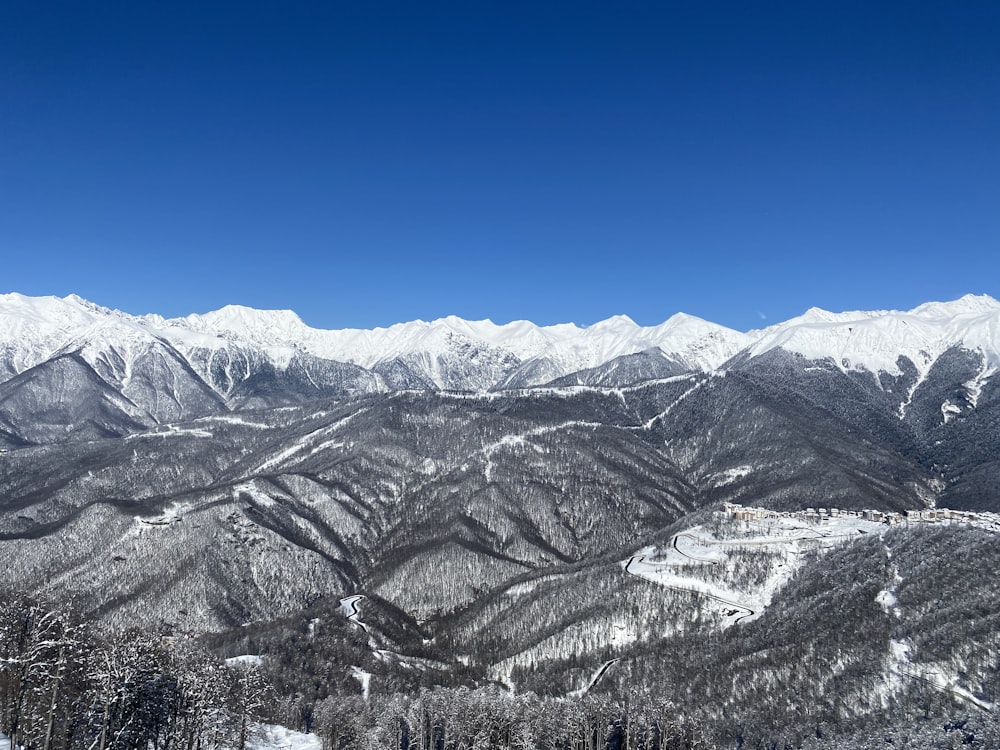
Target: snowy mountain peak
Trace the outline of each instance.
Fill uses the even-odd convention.
[[[669,333],[723,331],[730,333],[739,333],[733,330],[706,320],[702,318],[684,313],[675,313],[664,322],[654,328],[661,336]]]
[[[107,308],[85,299],[75,294],[71,294],[62,299],[66,302],[75,305],[80,308],[92,313],[99,315],[115,315],[129,317],[125,313]]]
[[[862,369],[874,372],[900,373],[899,356],[907,357],[921,372],[926,372],[943,352],[955,346],[982,352],[989,362],[1000,363],[1000,302],[986,295],[967,295],[955,301],[926,303],[908,311],[858,311],[838,313],[812,308],[801,316],[750,334],[757,339],[748,351],[752,357],[773,349],[782,348],[815,360],[830,359],[843,369]]]
[[[802,315],[797,319],[804,323],[819,323],[836,322],[838,319],[838,315],[830,311],[815,306],[810,308]],[[840,315],[850,315],[850,313],[843,313]]]
[[[640,327],[628,316],[623,314],[615,315],[586,327],[586,330],[597,331],[634,331]]]
[[[22,318],[32,318],[41,321],[74,316],[78,317],[87,310],[97,310],[109,312],[74,295],[63,298],[52,296],[32,297],[13,292],[0,295],[0,314],[7,316],[18,316]]]
[[[679,325],[691,323],[702,324],[709,324],[709,322],[699,317],[682,312],[677,312],[668,318],[663,325],[670,324],[675,325]]]
[[[849,324],[856,321],[869,319],[886,315],[887,311],[854,311],[834,312],[817,307],[811,307],[801,315],[794,317],[783,322],[772,325],[764,329],[750,332],[754,336],[762,336],[774,331],[783,330],[799,326],[823,326]]]
[[[968,294],[956,300],[948,302],[929,302],[920,305],[911,310],[910,314],[921,317],[952,317],[960,315],[976,315],[994,313],[1000,310],[1000,302],[989,295],[980,295]]]
[[[261,310],[239,305],[228,305],[217,310],[202,314],[192,314],[182,318],[162,321],[165,330],[194,332],[227,341],[232,340],[255,346],[286,350],[297,349],[314,334],[314,329],[309,328],[292,310]],[[203,340],[197,343],[203,346],[207,342]]]
[[[187,316],[184,320],[195,325],[200,325],[218,330],[225,330],[234,332],[251,331],[269,328],[306,327],[297,314],[290,310],[261,310],[240,305],[227,305],[217,310],[199,315],[195,314]]]

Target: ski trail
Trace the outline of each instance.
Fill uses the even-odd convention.
[[[608,670],[621,659],[619,658],[614,658],[603,663],[595,672],[586,686],[582,688],[572,691],[568,695],[571,697],[579,697],[586,694],[598,684]]]
[[[505,436],[496,442],[484,446],[476,452],[482,454],[486,462],[484,471],[487,482],[492,481],[493,455],[503,447],[511,447],[517,445],[528,445],[531,438],[562,431],[574,427],[581,427],[595,429],[606,426],[602,423],[579,420],[571,420],[559,424],[534,428],[519,434]]]
[[[657,421],[661,421],[667,417],[675,407],[704,385],[707,379],[701,379],[672,402],[661,412],[650,419],[638,428],[631,427],[627,429],[637,429],[650,430]]]
[[[369,410],[369,407],[364,407],[327,426],[316,429],[297,440],[288,448],[260,464],[252,473],[257,474],[268,471],[275,468],[306,449],[312,447],[311,455],[324,447],[328,447],[332,441],[317,444],[318,439],[334,433],[356,417]]]

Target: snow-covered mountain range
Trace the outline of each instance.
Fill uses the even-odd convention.
[[[265,369],[272,375],[302,372],[323,395],[329,395],[330,381],[353,392],[387,391],[403,388],[484,390],[539,385],[643,352],[655,357],[665,373],[718,370],[734,357],[753,358],[778,348],[815,360],[831,360],[839,369],[899,374],[906,368],[900,358],[908,359],[921,375],[945,352],[956,346],[981,353],[989,373],[1000,364],[1000,302],[988,296],[967,295],[955,301],[926,303],[908,311],[866,311],[833,313],[814,308],[803,315],[747,334],[679,312],[658,326],[644,327],[620,315],[583,328],[571,323],[543,327],[524,320],[499,325],[487,320],[470,322],[453,316],[429,322],[416,321],[370,330],[322,330],[309,327],[293,312],[230,306],[205,314],[167,320],[157,315],[134,316],[95,305],[78,297],[29,297],[14,293],[0,295],[0,376],[5,380],[60,356],[78,354],[112,386],[128,389],[137,372],[150,365],[151,352],[190,369],[223,401],[242,396],[239,386]]]
[[[830,313],[816,308],[786,322],[745,334],[680,312],[658,326],[643,327],[622,315],[585,327],[567,324],[542,327],[523,320],[502,325],[450,317],[430,322],[416,321],[373,330],[322,330],[309,327],[292,311],[263,311],[233,305],[207,314],[168,319],[155,315],[136,316],[104,308],[76,296],[61,298],[0,294],[0,444],[25,445],[126,435],[160,425],[241,410],[299,404],[322,398],[349,398],[410,390],[492,392],[551,386],[621,387],[684,375],[773,368],[790,355],[800,378],[827,371],[867,379],[902,420],[915,400],[923,405],[920,419],[948,421],[977,406],[984,388],[1000,364],[1000,302],[987,296],[967,296],[951,302],[925,304],[909,311]],[[916,396],[939,390],[933,404]]]
[[[0,565],[11,585],[73,603],[107,628],[142,623],[165,633],[229,633],[230,657],[252,654],[278,669],[303,662],[301,644],[336,634],[329,659],[347,690],[357,690],[357,671],[370,676],[373,696],[415,679],[501,681],[521,691],[578,694],[595,680],[679,687],[670,700],[701,707],[712,694],[764,713],[808,697],[814,706],[841,695],[844,716],[870,710],[873,692],[920,707],[931,675],[941,676],[938,692],[980,706],[997,704],[995,567],[1000,450],[1000,301],[975,295],[904,311],[830,313],[817,309],[763,330],[739,332],[682,314],[647,329],[621,316],[587,327],[443,319],[363,332],[310,329],[294,313],[233,307],[178,319],[127,315],[80,300],[0,295]],[[935,526],[886,529],[863,512],[935,520]],[[859,526],[830,531],[813,524],[824,507],[830,520],[849,510]],[[776,552],[775,522],[795,533],[795,550]],[[759,508],[748,528],[727,504]],[[759,674],[778,674],[788,689],[777,694]],[[688,694],[708,674],[722,680]],[[941,622],[964,624],[942,638]]]

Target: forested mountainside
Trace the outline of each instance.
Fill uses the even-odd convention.
[[[821,519],[760,514],[748,522],[718,512],[628,559],[568,566],[510,585],[440,620],[419,622],[375,595],[321,599],[294,615],[254,623],[198,639],[164,626],[109,638],[93,625],[20,597],[6,597],[0,636],[5,660],[0,677],[4,730],[31,745],[49,736],[53,747],[86,747],[112,735],[111,746],[168,748],[179,742],[242,745],[262,719],[314,731],[331,747],[666,748],[718,747],[863,748],[878,745],[913,748],[994,747],[1000,736],[996,712],[1000,603],[993,585],[1000,518],[969,514],[963,522],[913,521],[889,526],[851,516]]]
[[[851,747],[887,731],[895,742],[989,743],[997,683],[1000,608],[990,578],[997,566],[1000,394],[995,379],[1000,302],[974,297],[902,313],[810,313],[766,330],[739,335],[681,315],[652,330],[618,318],[588,329],[443,321],[375,332],[316,332],[293,317],[239,309],[173,321],[114,313],[74,298],[52,301],[5,295],[0,392],[0,555],[12,603],[2,640],[0,730],[59,748],[91,743],[116,721],[158,728],[154,746],[189,741],[196,701],[182,690],[195,646],[222,658],[245,657],[270,696],[251,711],[231,709],[227,734],[249,714],[323,732],[332,747],[355,747],[371,736],[387,746],[498,747]],[[112,648],[122,628],[141,627],[149,644],[143,673],[167,680],[137,700],[135,671],[103,672],[84,658],[70,667],[51,638],[32,667],[24,634],[48,616]],[[62,740],[43,742],[57,721]]]

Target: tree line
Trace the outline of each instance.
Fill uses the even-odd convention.
[[[19,593],[0,594],[0,731],[10,737],[11,746],[42,750],[101,750],[194,748],[245,747],[253,723],[272,699],[260,671],[253,668],[230,667],[206,652],[148,632],[133,630],[110,637],[101,635],[77,616]]]

